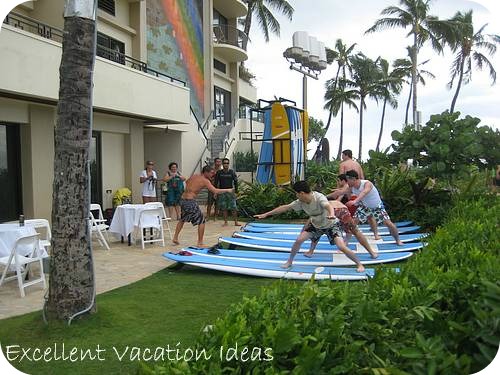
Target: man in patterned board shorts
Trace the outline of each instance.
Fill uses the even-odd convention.
[[[209,179],[214,176],[214,168],[210,166],[206,166],[202,168],[202,173],[193,175],[186,181],[186,188],[181,197],[180,203],[181,209],[181,218],[178,222],[176,228],[172,241],[174,245],[179,245],[179,235],[185,223],[189,222],[198,227],[198,247],[205,247],[203,241],[205,226],[205,219],[195,199],[196,197],[203,188],[206,188],[214,194],[218,194],[233,191],[233,189],[217,189],[211,184]]]
[[[286,268],[291,267],[295,256],[305,241],[317,242],[324,233],[327,236],[331,244],[334,245],[356,264],[358,272],[364,272],[365,268],[360,262],[358,257],[346,246],[342,237],[342,232],[339,221],[335,216],[333,207],[330,206],[327,199],[323,194],[310,190],[309,184],[305,181],[299,181],[293,184],[293,189],[296,193],[298,199],[287,205],[283,205],[265,213],[253,216],[259,219],[262,219],[275,214],[280,214],[292,209],[296,211],[304,210],[309,216],[309,219],[294,243],[288,261],[281,267]]]
[[[345,242],[347,244],[351,235],[353,235],[357,238],[359,243],[367,250],[374,259],[378,257],[378,252],[373,250],[370,244],[362,232],[358,228],[347,207],[342,203],[336,200],[328,201],[334,210],[335,215],[339,220],[339,224],[341,228],[346,235]],[[319,240],[317,241],[311,241],[311,246],[308,252],[304,253],[305,256],[312,256]]]
[[[397,228],[391,220],[384,207],[377,188],[369,180],[360,180],[358,174],[355,170],[346,171],[347,182],[351,192],[357,196],[356,200],[349,201],[345,204],[348,206],[357,205],[358,207],[354,216],[356,224],[368,222],[374,234],[375,239],[379,239],[381,238],[378,233],[378,224],[385,224],[396,241],[396,245],[403,245],[399,237],[399,233]]]
[[[234,192],[237,193],[238,191],[238,181],[235,171],[229,168],[230,161],[227,157],[222,160],[223,169],[216,171],[215,179],[215,183],[214,185],[218,188],[234,188]],[[227,219],[228,217],[228,211],[232,211],[234,219],[235,226],[239,226],[237,218],[238,213],[237,208],[236,202],[236,198],[235,194],[231,193],[224,193],[217,196],[217,206],[220,211],[222,211],[224,220],[224,226],[228,225]]]

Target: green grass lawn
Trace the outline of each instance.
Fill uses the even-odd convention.
[[[169,345],[171,349],[193,347],[195,339],[201,329],[223,314],[230,304],[240,301],[245,294],[249,296],[258,294],[262,286],[269,285],[274,280],[262,278],[239,276],[186,267],[179,271],[174,271],[166,269],[138,282],[97,296],[97,313],[72,323],[70,327],[64,324],[54,323],[47,326],[43,323],[42,316],[40,311],[0,321],[0,342],[5,355],[7,345],[18,345],[23,348],[38,348],[42,351],[57,344],[59,355],[63,342],[68,356],[72,347],[84,350],[89,349],[96,358],[92,361],[87,359],[74,362],[58,360],[30,362],[25,359],[14,361],[13,365],[20,370],[30,374],[124,374],[135,373],[138,367],[137,361],[131,361],[128,354],[120,361],[113,350],[114,346],[121,356],[125,347],[155,348]],[[99,355],[105,361],[98,361],[96,349],[99,343],[99,349],[106,349]]]

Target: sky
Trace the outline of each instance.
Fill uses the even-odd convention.
[[[295,10],[292,22],[282,16],[277,17],[281,26],[280,37],[272,36],[270,42],[266,43],[257,24],[252,24],[248,51],[249,59],[245,64],[256,76],[257,98],[268,99],[282,97],[296,101],[298,106],[302,108],[302,74],[289,69],[289,64],[283,56],[283,51],[292,45],[292,36],[295,31],[305,31],[333,49],[337,39],[341,38],[346,45],[357,44],[356,50],[373,59],[380,56],[391,63],[397,58],[407,57],[406,47],[412,42],[406,35],[409,30],[391,29],[365,35],[365,31],[381,16],[380,12],[388,6],[399,5],[399,0],[351,0],[347,1],[331,0],[288,0]],[[463,114],[481,118],[481,124],[500,128],[500,49],[491,60],[499,75],[498,84],[491,86],[488,70],[473,71],[472,82],[462,88],[455,108]],[[424,67],[435,75],[436,79],[426,79],[426,86],[418,88],[418,108],[422,113],[422,123],[428,122],[430,115],[442,112],[450,107],[454,89],[448,90],[446,86],[450,79],[449,70],[453,55],[447,48],[444,55],[439,55],[428,46],[419,53],[419,62],[431,59]],[[430,13],[442,19],[451,17],[459,10],[463,12],[472,9],[475,30],[487,23],[485,34],[500,34],[500,2],[496,0],[433,0],[430,7]],[[318,80],[308,78],[307,102],[309,115],[327,124],[328,112],[323,109],[324,103],[325,81],[335,77],[336,69],[335,64],[322,71]],[[363,160],[367,158],[369,149],[375,149],[380,127],[382,105],[368,99],[363,124]],[[387,108],[381,145],[382,151],[392,143],[391,131],[402,129],[410,86],[405,86],[398,99],[399,105],[397,110]],[[342,149],[352,149],[353,155],[358,156],[359,128],[359,114],[353,110],[344,112],[344,139]],[[327,135],[330,145],[330,156],[335,158],[339,145],[340,119],[334,118]],[[316,148],[310,144],[310,157]]]
[[[399,5],[399,0],[288,0],[295,10],[292,22],[278,15],[281,26],[280,37],[272,36],[270,42],[266,43],[256,22],[252,26],[246,66],[255,74],[258,98],[270,100],[276,96],[293,100],[302,108],[302,74],[289,69],[289,64],[283,56],[284,50],[292,45],[292,36],[295,31],[304,31],[324,42],[327,47],[334,48],[336,39],[341,38],[346,45],[357,44],[356,50],[374,59],[380,56],[391,62],[395,59],[406,57],[406,47],[411,41],[403,29],[386,30],[366,35],[364,33],[380,16],[381,10],[390,5]],[[449,108],[454,92],[446,87],[450,77],[449,70],[453,55],[447,48],[444,55],[439,55],[426,46],[419,55],[419,61],[431,59],[424,67],[437,76],[436,80],[428,79],[426,86],[419,86],[418,107],[422,114],[423,123],[427,122],[431,114],[440,113]],[[500,82],[492,87],[488,71],[473,71],[472,82],[461,89],[456,108],[463,115],[470,115],[482,119],[481,124],[500,129],[500,111],[498,107],[500,95]],[[485,34],[500,34],[500,0],[433,0],[431,4],[430,14],[443,18],[452,17],[457,10],[465,11],[473,9],[475,30],[487,23]],[[329,113],[323,109],[326,80],[335,77],[336,65],[331,65],[320,74],[319,80],[308,79],[307,101],[309,115],[326,123]],[[367,109],[364,114],[363,159],[367,158],[368,150],[375,148],[379,131],[382,105],[368,99]],[[392,144],[391,131],[402,129],[409,86],[405,86],[398,99],[399,105],[397,110],[387,108],[381,145],[382,150]],[[358,155],[359,116],[355,111],[346,109],[344,121],[344,136],[343,149],[352,149],[354,155]],[[330,156],[337,156],[340,121],[334,118],[327,135],[330,145]],[[23,2],[19,0],[0,0],[0,15],[1,19],[16,5]],[[500,51],[490,60],[498,72],[500,81]],[[314,152],[315,146],[311,143],[309,155]]]

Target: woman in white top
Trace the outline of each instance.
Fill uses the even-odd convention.
[[[147,161],[145,170],[142,171],[140,175],[140,181],[143,185],[142,193],[142,197],[143,203],[152,202],[156,202],[156,189],[157,175],[153,168],[155,163],[151,161]]]

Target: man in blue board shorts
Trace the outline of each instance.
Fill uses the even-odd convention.
[[[334,245],[356,264],[358,272],[364,272],[365,268],[360,262],[358,257],[346,246],[342,236],[342,231],[339,220],[335,216],[334,209],[323,194],[315,191],[311,191],[309,184],[305,181],[298,181],[293,184],[293,189],[296,193],[297,200],[289,204],[280,206],[268,212],[253,216],[259,219],[263,219],[271,215],[283,213],[289,210],[293,210],[298,211],[302,210],[309,215],[309,219],[303,228],[293,245],[291,251],[289,258],[286,263],[282,265],[283,269],[291,267],[295,256],[300,249],[302,244],[307,240],[311,240],[312,243],[317,243],[323,234],[327,236],[331,244]]]

